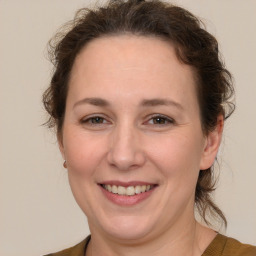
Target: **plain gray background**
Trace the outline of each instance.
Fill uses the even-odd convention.
[[[45,119],[45,115],[41,102],[42,93],[49,83],[51,71],[51,65],[47,59],[46,46],[47,42],[57,29],[65,22],[71,19],[78,8],[88,6],[89,2],[78,0],[73,1],[67,0],[0,0],[0,83],[1,87],[0,98],[0,255],[7,256],[24,256],[41,255],[73,245],[83,239],[89,232],[85,217],[74,201],[69,188],[66,171],[62,166],[62,160],[53,134],[41,125]],[[219,153],[221,169],[220,174],[220,180],[216,194],[216,201],[226,215],[229,224],[226,234],[234,237],[244,242],[256,244],[256,169],[255,165],[256,153],[256,46],[256,0],[180,0],[175,2],[203,18],[209,31],[217,37],[228,68],[234,76],[237,94],[237,108],[235,113],[226,124],[223,144]]]

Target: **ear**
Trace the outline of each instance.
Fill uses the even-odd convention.
[[[216,158],[221,141],[223,131],[224,123],[224,118],[222,114],[218,116],[217,120],[217,124],[213,131],[209,132],[209,133],[206,137],[205,145],[204,148],[200,164],[200,170],[204,170],[207,169],[213,165],[214,161]]]
[[[65,154],[65,152],[63,143],[63,139],[62,132],[58,132],[57,137],[59,149],[61,153],[64,160],[66,159]]]

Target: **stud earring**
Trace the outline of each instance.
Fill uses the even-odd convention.
[[[63,165],[64,168],[67,168],[66,160],[64,160]]]

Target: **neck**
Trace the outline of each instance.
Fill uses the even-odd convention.
[[[143,255],[158,256],[174,255],[185,256],[200,256],[204,251],[217,234],[212,230],[202,226],[193,219],[185,225],[181,226],[173,227],[173,229],[158,236],[150,239],[146,239],[139,241],[138,240],[127,243],[127,240],[126,242],[114,240],[104,236],[99,236],[92,232],[91,239],[87,249],[86,256],[139,256]]]

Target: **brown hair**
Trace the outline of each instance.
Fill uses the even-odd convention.
[[[158,0],[151,0],[147,1],[133,0],[124,1],[120,0],[111,0],[108,4],[95,10],[88,9],[86,8],[79,10],[74,20],[68,23],[50,42],[50,47],[49,51],[52,62],[55,67],[50,86],[44,93],[43,98],[43,102],[46,110],[50,115],[47,122],[48,126],[57,128],[57,135],[61,134],[65,111],[65,107],[68,90],[69,79],[74,60],[81,50],[89,41],[103,36],[112,35],[118,35],[124,33],[128,33],[145,36],[155,36],[170,41],[175,47],[177,56],[180,61],[193,67],[196,73],[198,100],[200,106],[202,129],[206,135],[216,127],[218,115],[223,114],[225,118],[229,117],[234,110],[234,104],[230,101],[234,92],[231,75],[221,60],[216,39],[204,29],[203,23],[191,13],[184,9]],[[225,217],[221,210],[215,205],[211,197],[211,192],[215,190],[215,183],[213,167],[200,171],[196,188],[195,197],[195,203],[200,214],[204,221],[209,224],[207,213],[222,220],[226,226],[227,222]]]

